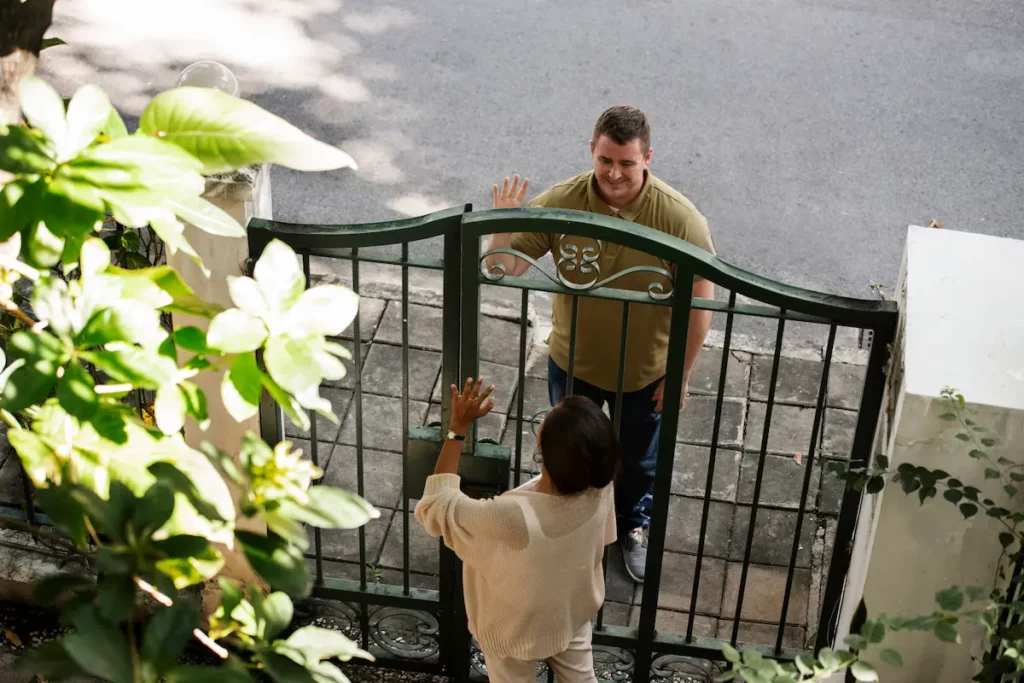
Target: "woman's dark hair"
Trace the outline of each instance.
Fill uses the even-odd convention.
[[[621,449],[611,421],[593,401],[581,396],[568,396],[547,413],[540,433],[540,445],[544,466],[559,493],[569,495],[581,492],[591,487],[602,488],[611,483],[618,473],[621,457]]]

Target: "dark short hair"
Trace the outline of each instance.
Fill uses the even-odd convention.
[[[559,494],[570,495],[584,491],[589,488],[602,488],[611,483],[618,473],[621,457],[621,449],[611,421],[593,401],[581,396],[568,396],[547,413],[540,435],[540,446],[545,468]]]
[[[594,128],[592,139],[595,144],[601,135],[606,135],[619,145],[624,145],[633,139],[639,139],[641,144],[641,151],[645,154],[651,145],[651,130],[650,123],[645,113],[638,108],[627,105],[618,105],[606,109],[599,117]]]

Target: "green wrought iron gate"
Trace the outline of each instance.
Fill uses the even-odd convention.
[[[398,308],[400,335],[387,340],[401,356],[401,440],[400,496],[386,537],[401,545],[401,553],[367,547],[376,530],[363,528],[350,540],[359,551],[333,550],[332,558],[347,553],[348,565],[325,561],[328,540],[315,531],[310,559],[315,576],[314,597],[303,605],[307,617],[335,622],[378,656],[378,665],[449,675],[460,680],[486,675],[486,667],[467,629],[458,559],[442,546],[428,589],[415,586],[431,573],[411,569],[410,548],[416,541],[410,501],[417,500],[436,459],[450,407],[448,392],[439,391],[441,421],[420,419],[420,403],[410,398],[410,355],[422,352],[410,343],[410,274],[432,273],[443,282],[442,300],[428,302],[440,316],[440,388],[481,370],[481,301],[485,288],[518,289],[519,331],[515,396],[508,408],[504,444],[472,434],[459,467],[468,494],[494,496],[517,484],[529,464],[527,436],[532,418],[525,415],[528,400],[529,298],[532,291],[573,296],[572,355],[580,297],[597,297],[622,302],[622,339],[635,306],[670,306],[672,322],[645,583],[627,624],[612,625],[604,609],[597,617],[594,639],[599,678],[646,682],[652,678],[710,679],[723,642],[740,643],[745,601],[751,601],[751,572],[761,571],[754,548],[759,516],[779,515],[780,505],[761,498],[767,462],[776,462],[772,437],[774,411],[794,411],[776,389],[787,370],[783,350],[787,325],[821,328],[824,338],[817,393],[798,409],[810,421],[806,449],[796,459],[802,469],[797,510],[786,509],[792,534],[775,574],[784,576],[776,619],[755,626],[774,629],[768,642],[742,645],[784,659],[832,644],[861,494],[845,490],[823,526],[834,550],[819,569],[817,621],[799,647],[783,647],[792,617],[795,577],[808,574],[801,561],[808,511],[825,518],[815,505],[823,457],[848,457],[856,466],[871,459],[884,383],[884,369],[898,314],[893,303],[843,298],[783,285],[732,266],[681,240],[629,222],[582,212],[551,210],[502,210],[474,212],[467,206],[408,220],[356,225],[299,225],[256,219],[249,226],[250,256],[255,260],[272,238],[284,241],[301,255],[308,277],[315,262],[337,272],[359,293],[368,267],[400,270],[400,286],[391,305]],[[695,550],[685,556],[694,569],[688,593],[671,605],[676,628],[661,627],[660,599],[670,522],[670,501],[676,493],[673,475],[692,463],[676,455],[681,420],[685,428],[689,412],[680,410],[683,359],[690,310],[708,310],[724,321],[717,392],[703,397],[712,432],[699,438],[708,446],[707,462],[692,464],[704,479],[703,491],[687,500],[701,511],[684,522],[699,529]],[[750,457],[753,491],[749,502],[735,505],[747,522],[746,532],[735,528],[726,559],[706,544],[715,496],[717,454],[722,448],[723,413],[736,402],[726,398],[737,320],[762,319],[775,327],[766,395],[757,405],[762,431],[740,445]],[[856,328],[873,333],[851,442],[839,453],[822,454],[831,404],[829,385],[840,328]],[[377,343],[360,314],[352,328],[351,396],[341,430],[354,448],[354,487],[364,497],[375,482],[366,480],[367,464],[386,457],[363,443],[367,431],[387,426],[365,424],[365,400],[380,401],[363,387],[364,345]],[[493,233],[542,232],[561,236],[553,273],[539,266],[519,278],[483,268],[482,239]],[[598,252],[609,243],[650,253],[666,266],[650,269],[652,285],[640,290],[616,288],[617,276],[603,275],[593,267]],[[698,598],[709,582],[707,567],[726,564],[728,571],[716,632],[707,634]],[[324,440],[313,415],[308,451],[315,462],[337,457],[341,435]],[[275,442],[288,434],[281,411],[269,401],[260,410],[264,438]],[[696,277],[708,279],[728,294],[725,300],[694,299],[689,284]],[[443,241],[443,258],[422,258],[424,240]],[[381,569],[377,556],[389,555],[390,569]],[[619,398],[626,345],[621,344]]]

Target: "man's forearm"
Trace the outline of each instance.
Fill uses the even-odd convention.
[[[688,382],[692,371],[711,325],[712,317],[712,311],[692,309],[690,313],[684,364],[684,382]],[[701,279],[694,283],[692,293],[693,298],[714,299],[714,285],[710,281]]]

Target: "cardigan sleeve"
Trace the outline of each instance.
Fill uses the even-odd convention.
[[[479,500],[471,498],[460,490],[460,476],[452,474],[431,475],[427,480],[423,496],[415,508],[416,519],[432,537],[443,537],[445,545],[451,549],[465,562],[474,564],[478,553],[483,552],[488,542],[503,543],[515,549],[525,548],[529,538],[525,520],[521,509],[516,502],[500,496],[495,498]]]

